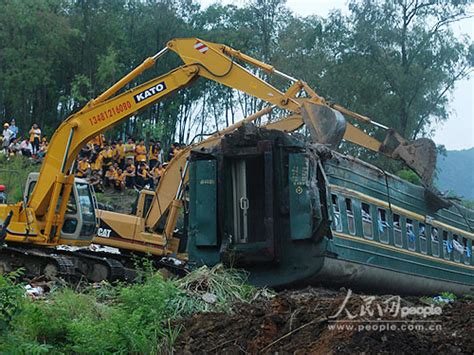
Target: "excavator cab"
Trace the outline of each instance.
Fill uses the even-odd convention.
[[[98,223],[95,212],[97,205],[94,191],[87,181],[83,179],[76,178],[67,205],[66,213],[62,227],[60,237],[63,244],[73,245],[81,241],[91,241],[97,230]],[[25,206],[35,186],[38,179],[39,173],[30,173],[27,180],[24,197]],[[61,197],[56,207],[56,210],[61,203]]]

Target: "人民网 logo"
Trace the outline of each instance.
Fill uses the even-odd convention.
[[[136,103],[138,103],[161,92],[165,90],[167,88],[165,82],[163,81],[150,88],[147,89],[133,96]]]

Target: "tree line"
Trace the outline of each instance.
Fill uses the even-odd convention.
[[[326,17],[314,16],[299,16],[291,12],[283,0],[250,0],[241,6],[216,4],[204,8],[195,0],[2,0],[0,4],[0,119],[9,121],[13,117],[24,133],[35,121],[50,135],[61,121],[98,95],[149,56],[165,46],[168,40],[178,37],[195,37],[226,44],[273,65],[280,70],[305,81],[322,96],[397,129],[406,138],[416,138],[432,134],[433,124],[449,118],[449,95],[457,81],[469,75],[474,63],[474,46],[469,36],[457,37],[452,32],[452,23],[470,16],[468,0],[439,1],[431,0],[350,0],[348,13],[333,11]],[[127,135],[161,139],[166,145],[173,141],[190,142],[196,133],[209,133],[223,128],[263,107],[260,101],[212,82],[200,80],[193,85],[143,111],[112,131],[109,136]],[[177,56],[168,54],[153,68],[140,77],[141,83],[182,64]],[[264,76],[274,85],[286,85],[280,79]]]

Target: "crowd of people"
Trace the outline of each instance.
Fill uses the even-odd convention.
[[[96,191],[103,191],[108,188],[118,191],[122,191],[127,188],[134,188],[141,189],[145,187],[153,189],[158,183],[168,163],[184,146],[178,143],[173,143],[165,156],[160,141],[151,140],[146,146],[144,139],[136,140],[129,138],[124,142],[121,138],[116,141],[106,142],[104,135],[99,135],[90,141],[81,150],[74,166],[75,176],[86,179],[94,186]],[[48,141],[37,124],[33,124],[26,136],[22,139],[19,129],[14,119],[9,122],[4,123],[1,140],[2,152],[9,158],[16,155],[20,155],[38,160],[44,157],[48,149]]]
[[[119,192],[129,188],[143,189],[145,187],[152,189],[157,185],[165,169],[167,164],[184,146],[177,143],[172,144],[166,157],[160,141],[151,140],[147,146],[142,138],[136,141],[132,138],[128,138],[125,142],[121,139],[114,141],[107,142],[103,135],[99,135],[89,142],[80,152],[75,168],[77,177],[87,179],[96,191],[102,192],[109,188]]]
[[[3,130],[1,139],[2,153],[9,158],[16,155],[22,155],[29,158],[42,159],[47,152],[48,148],[48,141],[46,136],[42,135],[41,129],[39,127],[35,122],[25,136],[22,138],[19,129],[16,125],[15,119],[11,119],[10,123],[6,122],[3,125]]]

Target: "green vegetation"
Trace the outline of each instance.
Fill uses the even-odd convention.
[[[11,157],[8,161],[5,156],[0,156],[0,184],[6,185],[6,190],[9,203],[16,203],[22,199],[26,181],[29,173],[32,172],[39,171],[40,165],[22,156]]]
[[[418,185],[422,185],[421,180],[417,174],[411,170],[404,169],[399,171],[395,174],[399,177],[409,182]]]
[[[420,301],[426,304],[445,305],[445,304],[454,302],[457,300],[457,296],[454,294],[450,292],[444,291],[446,292],[442,292],[439,296],[434,297],[430,297],[426,296],[420,298]],[[465,299],[468,299],[467,294],[466,297],[462,297]]]
[[[180,329],[177,319],[199,311],[218,311],[231,312],[233,304],[237,302],[250,302],[262,295],[262,291],[246,285],[244,274],[217,266],[211,269],[203,268],[197,270],[180,280],[166,279],[158,272],[153,272],[148,269],[143,272],[142,282],[130,285],[126,284],[111,285],[106,283],[90,286],[81,292],[77,292],[70,288],[63,287],[52,292],[43,300],[32,301],[24,296],[24,290],[21,283],[15,283],[15,275],[0,276],[0,353],[154,353],[171,353]]]
[[[472,67],[474,46],[468,37],[455,36],[452,30],[458,20],[468,16],[470,1],[420,1],[348,0],[348,12],[334,11],[324,18],[315,15],[298,16],[290,11],[285,0],[252,0],[224,5],[217,1],[206,8],[195,0],[145,1],[141,0],[89,1],[37,0],[0,0],[0,118],[6,120],[15,117],[23,136],[35,121],[49,136],[66,117],[103,91],[146,58],[163,48],[171,38],[195,36],[207,40],[226,44],[274,65],[278,69],[307,82],[322,96],[397,129],[406,139],[430,134],[434,123],[449,118],[449,94],[456,83],[467,75]],[[138,114],[107,134],[116,138],[118,134],[160,138],[166,148],[172,140],[189,142],[194,134],[216,131],[233,123],[241,111],[244,116],[256,112],[262,105],[258,100],[242,95],[233,94],[231,89],[201,79],[191,86]],[[160,59],[156,67],[142,74],[139,80],[144,82],[181,64],[175,55],[169,54]],[[270,81],[281,88],[288,83],[272,75]],[[394,172],[401,168],[388,166]],[[316,11],[317,1],[311,3]]]
[[[474,210],[474,200],[462,200],[461,202],[461,206],[462,205],[467,208],[472,209]]]
[[[96,195],[98,203],[104,205],[108,209],[112,210],[119,213],[125,213],[130,214],[135,203],[138,195],[134,189],[127,189],[120,193],[109,189],[105,193],[96,192]]]

